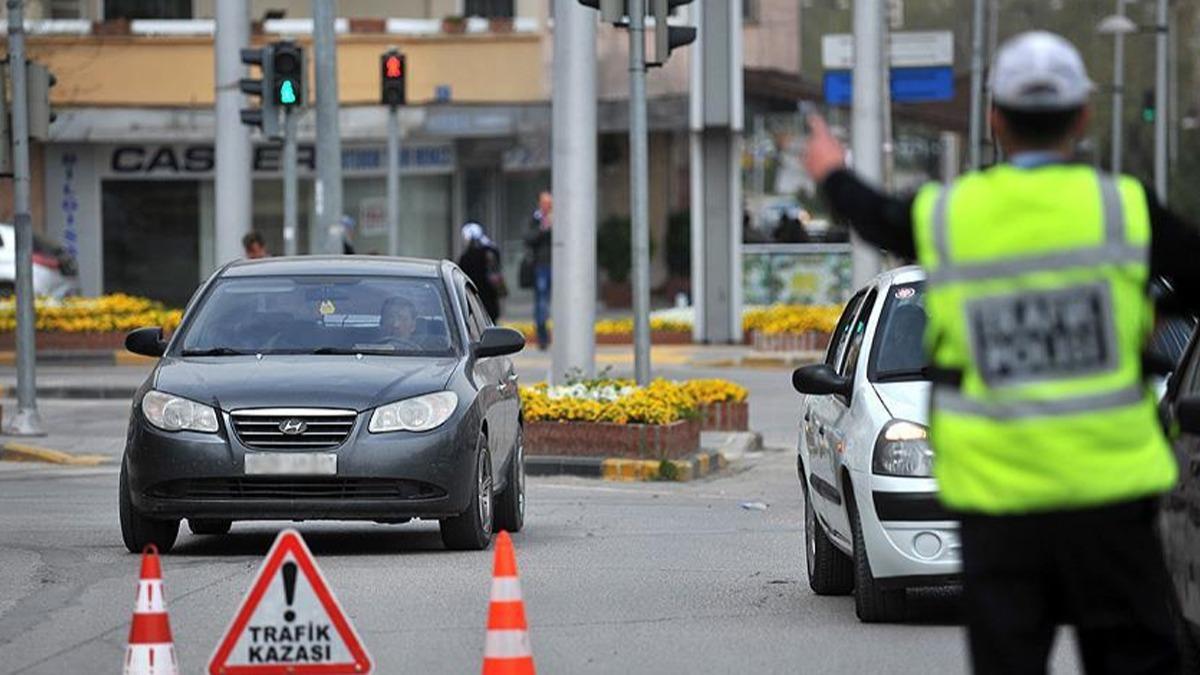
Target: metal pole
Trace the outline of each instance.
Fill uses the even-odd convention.
[[[645,51],[645,0],[629,0],[630,84],[630,162],[632,235],[631,239],[635,361],[635,379],[639,385],[649,384],[650,378],[650,331],[649,254],[648,155]]]
[[[868,183],[880,187],[883,177],[883,159],[882,155],[884,116],[879,93],[885,85],[888,62],[882,39],[884,20],[882,0],[856,0],[853,19],[855,60],[853,71],[852,112],[852,156],[855,171]],[[855,289],[862,287],[881,270],[882,264],[878,251],[852,233],[852,278]]]
[[[1167,159],[1168,58],[1168,38],[1170,29],[1168,23],[1168,0],[1158,0],[1156,11],[1156,62],[1154,150],[1154,174],[1155,190],[1160,203],[1166,205],[1168,196]]]
[[[884,86],[880,89],[882,117],[882,132],[883,142],[882,146],[883,160],[882,172],[884,190],[891,193],[895,188],[894,180],[895,174],[895,138],[892,115],[892,99],[890,85],[890,39],[891,31],[889,23],[886,21],[881,23],[884,67],[883,74]]]
[[[981,165],[983,112],[982,108],[984,89],[983,79],[985,40],[985,0],[973,0],[970,96],[970,106],[968,164],[971,171],[978,170]]]
[[[388,166],[386,182],[388,235],[387,246],[388,256],[396,256],[400,254],[400,175],[400,131],[398,106],[392,105],[388,109],[387,144],[387,158]]]
[[[12,90],[11,109],[12,124],[13,208],[16,239],[16,284],[15,288],[17,307],[16,347],[17,357],[17,411],[6,432],[12,435],[40,436],[45,434],[38,411],[36,398],[35,337],[35,314],[32,277],[32,259],[33,237],[30,203],[30,175],[28,102],[23,4],[22,0],[8,0],[9,64]]]
[[[1118,29],[1114,34],[1114,56],[1111,141],[1111,173],[1116,174],[1121,173],[1122,163],[1123,139],[1123,104],[1124,82],[1124,33]],[[1116,14],[1121,17],[1125,16],[1125,0],[1116,0]]]
[[[552,345],[552,380],[562,384],[573,370],[590,377],[595,374],[596,258],[597,117],[596,20],[594,13],[573,0],[555,0],[554,44],[552,106],[552,186],[555,216],[552,231],[551,316],[562,317],[555,325]]]
[[[958,133],[943,130],[940,135],[941,157],[940,167],[941,179],[943,183],[951,183],[959,174],[960,137]]]
[[[241,123],[239,114],[244,100],[239,88],[239,79],[245,75],[245,68],[240,59],[240,49],[249,46],[249,3],[219,2],[215,4],[215,35],[214,40],[215,74],[215,211],[214,216],[215,262],[218,266],[243,256],[241,237],[251,229],[252,151],[249,128]]]
[[[314,185],[314,213],[318,232],[325,235],[324,249],[326,253],[341,253],[341,231],[340,220],[342,213],[341,147],[338,114],[339,110],[334,0],[313,0],[314,77],[316,88],[316,152],[317,176]],[[318,244],[315,240],[309,246],[315,250]]]
[[[283,181],[283,193],[284,205],[283,220],[284,252],[288,257],[298,255],[298,193],[297,140],[297,115],[290,106],[284,109]]]

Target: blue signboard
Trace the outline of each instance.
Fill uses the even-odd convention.
[[[954,96],[954,79],[952,66],[935,66],[933,67],[908,67],[891,69],[891,96],[893,102],[904,103],[911,103],[952,100]],[[833,105],[849,105],[852,97],[852,82],[851,71],[846,70],[828,71],[824,74],[824,95],[827,103]]]

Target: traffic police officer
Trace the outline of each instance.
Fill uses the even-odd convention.
[[[1164,276],[1186,297],[1200,298],[1200,235],[1160,206],[1151,191],[1129,177],[1105,175],[1071,161],[1074,144],[1086,131],[1092,87],[1078,51],[1061,36],[1031,31],[1011,39],[998,50],[991,76],[991,125],[1009,161],[945,185],[928,185],[911,199],[886,198],[845,169],[844,150],[819,117],[813,117],[805,164],[832,204],[867,241],[920,263],[928,272],[926,344],[934,380],[930,433],[942,501],[961,517],[964,599],[973,667],[977,673],[1042,673],[1059,623],[1074,625],[1087,672],[1162,673],[1179,669],[1172,614],[1173,593],[1156,534],[1156,498],[1176,481],[1176,466],[1156,416],[1155,400],[1143,377],[1142,354],[1154,322],[1154,308],[1146,293],[1151,277]]]

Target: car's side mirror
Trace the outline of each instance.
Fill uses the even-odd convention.
[[[125,339],[125,348],[130,352],[144,356],[157,357],[163,356],[166,350],[167,343],[163,337],[162,327],[143,327],[128,333]]]
[[[851,394],[852,382],[849,378],[840,375],[831,367],[826,364],[822,363],[802,367],[795,370],[792,377],[793,387],[800,393],[816,395],[840,394],[848,398]]]
[[[1200,396],[1186,396],[1178,400],[1175,411],[1175,417],[1178,422],[1180,430],[1185,433],[1192,434],[1200,434]]]
[[[525,338],[521,333],[511,328],[497,327],[489,327],[484,330],[479,341],[472,345],[472,350],[475,357],[482,358],[509,355],[521,351],[525,345]]]

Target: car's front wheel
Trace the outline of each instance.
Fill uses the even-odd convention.
[[[506,474],[506,489],[496,497],[495,518],[496,528],[513,533],[519,532],[523,526],[525,511],[525,470],[523,440],[523,432],[519,426],[512,454]]]
[[[137,511],[133,504],[126,468],[123,463],[119,478],[119,518],[125,547],[131,552],[139,553],[152,543],[160,553],[168,553],[177,540],[180,519],[159,520],[146,517]]]
[[[866,623],[895,622],[904,619],[906,611],[906,590],[902,588],[883,588],[872,574],[862,529],[861,517],[852,498],[849,498],[850,518],[853,537],[854,588],[856,613],[859,619]]]
[[[805,511],[805,542],[806,564],[810,588],[819,595],[845,595],[854,589],[854,568],[853,561],[834,545],[818,521],[810,492],[805,485],[803,491]]]
[[[491,459],[486,435],[481,432],[478,436],[472,495],[467,509],[460,515],[440,520],[440,533],[444,544],[449,550],[482,550],[487,548],[491,541],[493,526],[493,481]]]
[[[228,519],[188,518],[188,526],[191,532],[196,535],[226,535],[231,529],[232,521]]]

